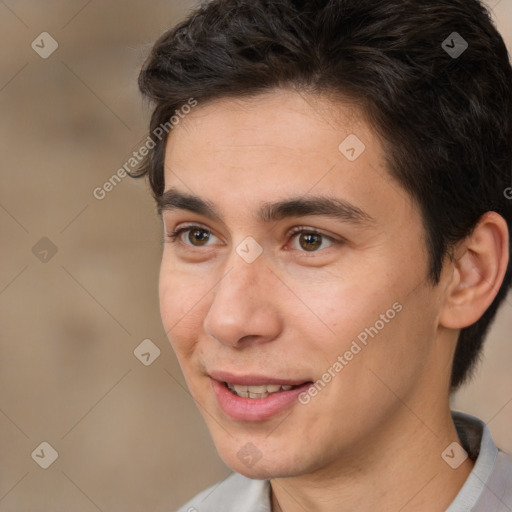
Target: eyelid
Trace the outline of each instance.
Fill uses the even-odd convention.
[[[333,236],[327,234],[322,230],[316,228],[305,226],[296,226],[288,231],[286,236],[289,237],[296,234],[305,232],[307,233],[311,233],[320,235],[327,239],[328,239],[334,242],[342,240],[339,240]]]
[[[302,233],[304,232],[317,234],[321,235],[326,238],[333,241],[342,241],[336,239],[336,238],[327,234],[320,229],[306,226],[296,226],[287,232],[286,237],[290,237],[296,234]],[[212,234],[214,234],[212,230],[206,226],[196,222],[194,223],[190,223],[178,224],[172,231],[175,233],[179,231],[184,231],[188,229],[198,228],[207,231]],[[172,234],[168,234],[169,237]]]
[[[179,230],[186,229],[199,228],[209,232],[212,232],[212,230],[206,226],[198,222],[192,222],[188,223],[183,223],[179,224],[175,227],[173,231],[175,232]]]

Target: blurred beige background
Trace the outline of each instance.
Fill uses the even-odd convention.
[[[125,178],[100,200],[93,195],[127,160],[145,137],[149,113],[138,94],[135,77],[154,39],[184,16],[194,3],[183,0],[107,0],[0,0],[0,227],[2,235],[0,278],[0,512],[172,511],[202,488],[230,474],[218,457],[205,427],[187,390],[160,323],[157,296],[157,279],[161,244],[159,222],[145,182]],[[488,338],[484,360],[475,381],[455,397],[453,405],[487,420],[497,443],[512,453],[512,304],[510,298]],[[491,0],[496,20],[508,43],[512,46],[512,0]],[[162,352],[148,367],[135,357],[134,349],[147,338]],[[41,32],[48,32],[59,46],[46,60],[37,53],[49,52],[55,43]],[[53,451],[41,442],[49,443],[59,456],[46,470],[39,466],[51,462]]]

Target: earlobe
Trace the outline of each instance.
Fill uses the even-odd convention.
[[[461,329],[475,323],[492,303],[500,288],[506,271],[509,259],[509,235],[506,221],[498,214],[494,212],[487,212],[480,219],[472,233],[463,241],[458,246],[452,262],[453,270],[450,282],[447,286],[440,318],[440,324],[447,328],[456,329]]]

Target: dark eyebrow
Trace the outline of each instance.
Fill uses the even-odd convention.
[[[342,199],[325,196],[307,196],[284,200],[273,203],[264,203],[259,210],[257,218],[263,222],[268,223],[290,217],[309,216],[323,216],[330,217],[356,224],[375,224],[375,219],[356,206]],[[158,213],[179,209],[190,211],[207,217],[213,220],[223,222],[223,217],[214,204],[195,195],[184,193],[173,188],[164,192],[157,200]]]

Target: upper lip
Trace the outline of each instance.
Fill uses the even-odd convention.
[[[237,375],[229,372],[221,371],[214,371],[209,372],[209,376],[216,381],[237,385],[264,385],[268,384],[297,386],[311,381],[308,379],[287,379],[277,378],[274,376],[268,376],[255,374],[251,374]]]

